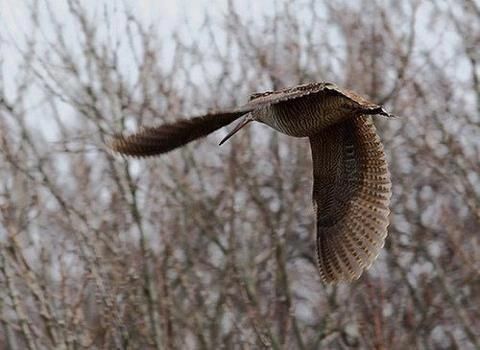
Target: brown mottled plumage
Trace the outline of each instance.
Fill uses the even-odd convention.
[[[366,268],[374,261],[383,245],[387,232],[391,184],[383,147],[371,119],[371,115],[390,116],[383,108],[346,89],[341,89],[330,83],[322,82],[301,85],[283,90],[252,94],[248,103],[241,107],[224,112],[210,113],[203,116],[150,128],[144,128],[137,133],[128,136],[116,135],[108,145],[114,152],[139,157],[163,154],[205,136],[246,114],[245,118],[225,137],[222,143],[251,121],[259,121],[287,135],[298,137],[309,137],[313,162],[313,200],[316,217],[317,245],[317,258],[321,279],[326,282],[336,282],[357,279]]]

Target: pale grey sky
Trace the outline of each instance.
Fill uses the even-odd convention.
[[[100,21],[105,8],[111,17],[107,24],[98,25],[100,30],[105,31],[108,26],[112,27],[113,37],[125,34],[115,30],[115,25],[121,26],[122,16],[115,15],[114,8],[126,4],[140,20],[157,26],[156,36],[160,38],[164,46],[169,44],[170,35],[175,28],[181,27],[183,35],[187,38],[191,37],[201,42],[200,33],[196,31],[202,23],[205,13],[215,15],[226,11],[229,0],[175,0],[171,1],[147,0],[79,0],[83,7],[99,15]],[[447,24],[441,24],[434,29],[428,22],[429,14],[431,7],[431,2],[422,2],[417,17],[416,29],[418,37],[416,54],[422,55],[422,52],[436,52],[431,58],[438,59],[445,71],[456,76],[459,81],[465,79],[469,73],[464,62],[459,62],[453,58],[458,57],[454,50],[456,37],[450,32]],[[2,57],[5,61],[4,68],[7,73],[4,83],[9,84],[9,79],[13,79],[18,68],[18,54],[17,47],[21,45],[24,37],[30,35],[32,28],[32,21],[26,8],[34,0],[0,0],[0,32]],[[281,7],[293,0],[233,0],[234,7],[242,16],[261,19],[267,12],[273,12],[274,7]],[[62,14],[67,12],[67,0],[38,0],[40,12],[45,12],[47,3],[59,18],[71,18]],[[72,47],[76,42],[76,25],[65,19],[64,28],[67,38],[71,39]],[[41,36],[48,37],[54,34],[53,28],[47,20],[41,20]],[[296,0],[294,4],[303,3],[306,0]],[[395,17],[393,13],[390,20],[395,24]],[[7,92],[14,90],[6,88]]]

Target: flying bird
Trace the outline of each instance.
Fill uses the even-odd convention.
[[[384,244],[387,232],[391,187],[391,182],[383,146],[372,121],[372,115],[392,116],[382,106],[375,104],[351,91],[327,82],[319,82],[300,85],[286,89],[252,94],[245,105],[225,111],[215,112],[154,127],[144,127],[136,133],[129,135],[116,135],[108,143],[108,147],[114,152],[130,156],[143,157],[163,154],[205,136],[243,116],[242,120],[230,131],[220,144],[224,142],[250,122],[255,121],[263,123],[282,133],[295,137],[309,137],[313,166],[313,203],[316,220],[316,252],[320,277],[325,282],[351,281],[358,278],[375,260]]]

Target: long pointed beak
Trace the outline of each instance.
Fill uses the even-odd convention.
[[[220,145],[222,145],[224,143],[236,133],[250,122],[253,120],[248,114],[244,119],[235,126],[222,140],[219,144]]]

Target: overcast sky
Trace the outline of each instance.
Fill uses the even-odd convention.
[[[95,9],[100,9],[105,6],[112,7],[116,4],[125,3],[138,15],[146,21],[154,22],[165,29],[172,27],[182,19],[187,18],[194,25],[201,21],[202,15],[205,11],[212,12],[222,12],[227,8],[228,0],[197,0],[193,1],[183,0],[173,0],[169,1],[153,0],[127,0],[123,1],[115,0],[81,0],[81,4],[86,8]],[[18,31],[22,31],[26,29],[31,21],[25,9],[25,4],[31,3],[31,0],[0,0],[0,14],[2,31],[6,29],[11,33],[15,35]],[[261,14],[265,11],[273,9],[275,5],[279,6],[286,1],[282,0],[265,0],[259,1],[244,0],[233,2],[236,9],[251,16],[257,14]],[[50,1],[51,7],[57,10],[61,11],[65,6],[66,1]],[[40,0],[41,5],[45,0]]]

